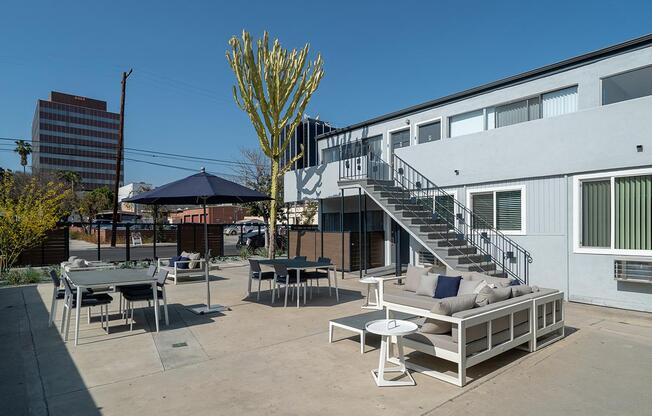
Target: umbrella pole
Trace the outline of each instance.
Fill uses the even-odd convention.
[[[206,306],[194,308],[190,308],[191,311],[197,314],[202,314],[218,312],[229,310],[227,306],[217,305],[211,306],[210,293],[210,282],[209,273],[210,265],[208,241],[208,225],[206,211],[206,199],[204,199],[203,207],[204,227],[204,236],[205,254],[204,258],[205,262],[206,297]]]

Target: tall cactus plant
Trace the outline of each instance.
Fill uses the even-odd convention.
[[[279,182],[295,161],[303,156],[303,147],[285,166],[281,166],[281,158],[289,144],[289,140],[281,141],[281,134],[285,130],[286,137],[291,137],[303,116],[305,109],[323,77],[323,62],[319,53],[314,61],[308,61],[309,43],[300,50],[294,49],[290,51],[282,47],[277,38],[270,48],[268,32],[264,32],[262,39],[257,40],[255,51],[251,37],[247,31],[243,31],[241,39],[235,36],[228,41],[232,49],[225,54],[236,79],[236,85],[232,87],[235,103],[248,114],[258,137],[263,152],[271,161],[271,196],[269,235],[270,241],[268,254],[271,259],[275,256],[275,248],[274,239],[278,207]]]

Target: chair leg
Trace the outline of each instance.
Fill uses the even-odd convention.
[[[131,314],[130,325],[130,331],[134,330],[133,329],[133,317],[134,309],[133,304],[134,303],[130,302],[130,310]]]
[[[288,290],[288,286],[289,286],[286,281],[285,288],[285,296],[284,307],[287,307]]]
[[[106,333],[109,334],[109,304],[105,305],[105,319]]]
[[[56,315],[56,304],[57,288],[54,288],[51,304],[51,307],[49,316],[48,327],[51,327]]]
[[[88,307],[88,324],[92,323],[91,322],[91,307]]]
[[[67,310],[67,304],[68,306],[67,299],[68,298],[64,298],[62,314],[61,320],[60,331],[63,336],[64,331],[64,327]]]
[[[167,302],[167,300],[166,293],[164,285],[162,289],[163,297],[163,303],[164,307],[165,321],[166,325],[169,325],[169,320]]]
[[[68,315],[66,321],[66,328],[64,341],[68,341],[70,326],[71,315],[72,313],[71,309],[72,303],[72,299],[70,299],[69,302],[70,307],[69,307],[68,311]],[[79,307],[79,305],[76,306]]]
[[[260,300],[261,281],[260,277],[258,280],[258,287],[257,296],[257,300]]]

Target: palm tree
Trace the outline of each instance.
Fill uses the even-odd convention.
[[[75,194],[75,186],[81,182],[81,176],[78,172],[66,170],[57,172],[57,176],[59,180],[61,180],[70,184],[73,195]]]
[[[22,165],[24,173],[25,173],[26,166],[28,162],[26,157],[32,153],[32,148],[30,144],[21,139],[22,140],[15,141],[16,147],[14,150],[14,152],[18,153],[20,157],[20,164]]]

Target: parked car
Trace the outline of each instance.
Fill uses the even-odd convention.
[[[243,234],[256,230],[257,231],[260,223],[260,230],[263,231],[267,228],[264,223],[253,220],[254,221],[249,221],[241,223],[232,224],[225,227],[224,233],[228,235],[237,235],[242,231]]]
[[[256,229],[244,234],[240,235],[240,236],[236,244],[237,248],[246,247],[252,251],[258,248],[265,246],[265,230],[261,228],[260,232]],[[283,248],[285,245],[285,238],[280,235],[276,235],[276,243],[278,248]]]

